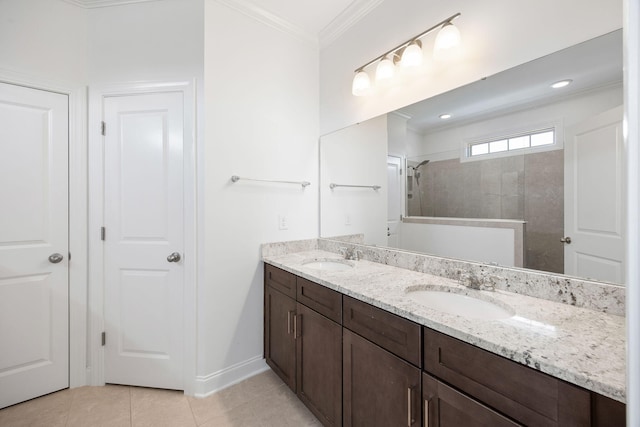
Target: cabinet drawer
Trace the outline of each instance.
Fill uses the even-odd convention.
[[[347,296],[343,296],[343,318],[344,326],[416,366],[421,366],[421,326],[403,318]]]
[[[425,426],[450,427],[484,427],[488,426],[495,427],[516,427],[521,425],[509,419],[480,403],[439,381],[433,377],[423,373],[422,386],[424,405]]]
[[[428,372],[519,422],[528,425],[551,426],[590,426],[590,393],[582,389],[530,368],[429,329],[424,327],[424,369]]]
[[[300,277],[297,277],[297,301],[303,304],[337,323],[341,324],[342,304],[342,295],[334,290],[328,288]]]
[[[295,299],[296,297],[296,275],[268,264],[265,264],[265,283],[275,289]]]

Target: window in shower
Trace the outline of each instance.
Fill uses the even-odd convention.
[[[554,145],[556,140],[555,135],[555,128],[546,128],[548,129],[537,130],[533,132],[492,139],[487,141],[472,142],[467,145],[467,157],[484,156],[491,154],[501,153],[505,154],[512,151],[518,151],[521,155],[521,150],[539,147]]]

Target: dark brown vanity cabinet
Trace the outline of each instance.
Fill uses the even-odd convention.
[[[293,333],[293,324],[296,311],[296,301],[271,287],[266,285],[265,290],[264,333],[264,350],[266,362],[281,379],[294,391],[296,390],[296,345]]]
[[[571,384],[428,328],[424,328],[424,369],[429,375],[425,375],[423,385],[425,413],[429,410],[430,426],[468,425],[475,426],[521,425],[534,426],[624,426],[624,405]],[[455,424],[466,415],[476,420],[470,424]]]
[[[359,426],[365,427],[408,426],[422,426],[421,389],[421,372],[419,368],[421,353],[421,327],[410,321],[349,297],[343,296],[344,319],[343,340],[343,396],[344,427]]]
[[[444,383],[423,372],[422,392],[423,396],[423,412],[425,420],[424,426],[435,427],[512,427],[521,425],[511,420]]]
[[[352,427],[421,426],[420,387],[420,370],[400,358],[345,328],[343,333],[344,341],[344,378],[343,382],[344,392],[344,427]]]
[[[617,427],[625,425],[625,405],[418,324],[396,315],[269,265],[265,265],[265,357],[269,365],[298,396],[325,426],[394,426],[466,427],[493,426]]]
[[[342,357],[341,294],[269,265],[265,265],[265,338],[264,349],[266,362],[298,396],[325,426],[339,426],[342,422]]]

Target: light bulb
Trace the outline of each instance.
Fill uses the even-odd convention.
[[[371,88],[371,84],[370,79],[368,75],[364,70],[359,70],[354,77],[352,85],[352,94],[355,96],[363,96],[368,94]]]
[[[565,80],[559,81],[551,85],[552,88],[556,89],[565,87],[572,83],[572,79],[569,79]]]
[[[381,81],[385,80],[390,79],[394,76],[395,71],[395,67],[393,63],[389,58],[385,56],[378,64],[376,71],[376,81]]]
[[[449,22],[441,28],[437,35],[434,46],[434,56],[436,57],[443,51],[456,47],[460,44],[461,38],[460,33],[456,26]]]
[[[401,63],[402,67],[412,67],[421,65],[423,60],[423,54],[421,48],[421,43],[419,40],[415,40],[405,48],[402,54]]]

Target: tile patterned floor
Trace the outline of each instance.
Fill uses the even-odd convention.
[[[321,427],[320,423],[273,372],[269,370],[203,399],[184,396],[183,392],[147,388],[109,385],[102,387],[87,387],[65,390],[0,410],[0,427],[172,427]]]

